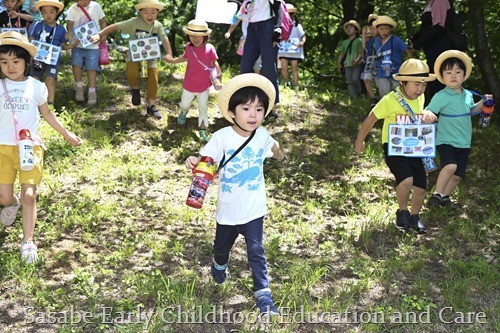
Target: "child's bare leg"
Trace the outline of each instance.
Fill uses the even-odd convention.
[[[292,60],[291,63],[291,67],[293,75],[293,84],[295,87],[298,83],[299,78],[298,71],[298,60]]]
[[[16,204],[17,200],[17,199],[14,195],[14,189],[12,184],[0,184],[0,206],[4,206],[5,207],[10,206]]]
[[[367,91],[368,96],[371,98],[375,98],[375,96],[373,90],[372,81],[371,79],[369,80],[363,80]]]
[[[462,179],[463,178],[455,175],[453,175],[450,179],[443,192],[442,193],[443,195],[448,196],[452,194]]]
[[[404,210],[408,210],[408,203],[411,189],[413,185],[413,177],[408,177],[410,178],[407,178],[397,185],[396,190],[396,195],[399,208],[400,211]]]
[[[23,224],[23,241],[30,241],[33,239],[36,217],[37,213],[36,202],[36,185],[26,184],[22,184],[21,187],[22,216]]]
[[[284,82],[288,82],[289,77],[288,76],[288,60],[286,59],[282,58],[280,59],[281,65],[281,71],[282,77]]]
[[[419,214],[420,211],[423,205],[424,200],[427,192],[426,189],[421,188],[413,186],[412,192],[411,205],[411,215],[418,214]]]
[[[45,78],[45,83],[47,87],[48,93],[48,102],[52,104],[54,103],[55,97],[56,83],[56,79],[53,77],[49,77],[49,76]]]
[[[443,195],[448,195],[449,193],[446,194],[444,193],[454,174],[456,172],[457,166],[456,164],[448,164],[442,168],[438,176],[437,182],[436,183],[435,192],[439,193]],[[454,185],[456,186],[458,183]]]

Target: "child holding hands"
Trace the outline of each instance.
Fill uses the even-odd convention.
[[[42,179],[44,149],[42,140],[38,132],[38,128],[41,114],[45,121],[74,146],[80,146],[82,141],[79,137],[65,129],[63,125],[49,109],[47,101],[47,90],[46,85],[28,76],[27,76],[32,59],[37,53],[36,47],[30,43],[26,37],[17,32],[9,31],[0,34],[0,68],[2,73],[6,78],[1,80],[0,87],[0,95],[4,96],[5,102],[0,105],[0,171],[0,205],[5,206],[0,213],[0,222],[6,226],[10,226],[15,220],[18,210],[22,204],[23,238],[21,246],[21,258],[28,263],[33,263],[38,259],[37,248],[33,241],[34,231],[37,213],[36,200],[36,190]],[[34,142],[33,157],[35,164],[34,170],[29,171],[20,170],[20,158],[17,143],[20,129],[28,129]],[[14,183],[18,174],[21,187],[20,197],[14,193]]]
[[[99,42],[102,38],[112,32],[119,30],[130,35],[133,40],[150,37],[157,36],[161,42],[166,53],[165,59],[172,59],[172,52],[168,37],[165,33],[163,26],[157,19],[159,12],[163,10],[163,5],[157,0],[141,0],[134,6],[139,15],[128,20],[112,24],[108,26],[92,37],[92,41],[95,43]],[[147,102],[147,114],[158,119],[162,119],[162,115],[156,106],[158,90],[158,63],[156,59],[147,61],[148,72],[147,81],[147,90],[146,94]],[[132,104],[137,106],[141,104],[140,84],[140,71],[141,62],[133,61],[129,52],[126,62],[126,74],[128,83],[132,90]]]
[[[211,268],[212,276],[219,285],[226,280],[231,248],[240,233],[246,238],[248,260],[252,270],[254,297],[261,314],[278,315],[279,311],[272,301],[267,270],[267,263],[263,246],[263,221],[267,213],[265,184],[263,170],[263,162],[266,157],[274,157],[281,161],[283,156],[278,144],[261,125],[265,117],[272,109],[276,93],[273,85],[266,77],[252,73],[237,75],[226,83],[219,94],[218,104],[222,115],[232,124],[214,133],[207,145],[200,152],[201,156],[210,156],[220,167],[220,179],[217,205],[215,242],[213,246],[214,256]],[[185,163],[187,169],[193,169],[202,157],[189,156]],[[232,154],[243,146],[242,152],[233,158]],[[229,161],[221,166],[224,160]]]
[[[217,61],[218,57],[215,49],[213,45],[207,42],[212,30],[208,28],[207,22],[199,20],[191,20],[183,30],[187,36],[188,41],[183,55],[174,59],[165,59],[166,61],[174,64],[187,62],[187,66],[183,83],[183,90],[180,105],[180,113],[177,119],[178,124],[184,125],[186,121],[186,117],[194,97],[198,97],[198,108],[199,114],[198,123],[200,140],[208,143],[209,137],[206,130],[209,124],[208,115],[208,105],[209,91],[214,79],[221,76],[221,70]],[[221,88],[218,80],[214,85],[217,90]]]
[[[409,59],[400,66],[399,73],[393,75],[394,80],[399,81],[399,87],[383,97],[371,111],[362,124],[355,143],[356,152],[360,154],[365,150],[365,138],[379,119],[384,119],[382,138],[385,162],[396,179],[396,195],[398,206],[396,214],[396,226],[406,231],[413,230],[419,233],[426,233],[426,228],[419,216],[426,194],[428,180],[422,159],[418,157],[396,156],[388,156],[389,124],[412,124],[414,118],[431,123],[435,120],[435,116],[429,111],[423,111],[424,99],[424,93],[427,82],[437,79],[434,74],[429,74],[429,67],[419,59]],[[412,110],[412,115],[401,104],[400,99]],[[408,203],[411,194],[411,211],[408,210]]]
[[[438,115],[436,143],[440,158],[441,168],[434,192],[427,202],[427,207],[450,206],[450,196],[465,175],[471,145],[472,131],[471,115],[479,111],[483,104],[484,98],[475,104],[472,92],[463,88],[463,84],[471,74],[472,68],[472,61],[463,51],[451,50],[442,53],[436,60],[434,68],[437,78],[446,87],[434,95],[426,109]],[[486,95],[483,97],[492,99],[493,95]]]

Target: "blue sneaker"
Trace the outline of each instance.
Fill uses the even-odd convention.
[[[213,261],[211,267],[211,273],[216,283],[221,284],[224,282],[227,277],[227,272],[228,262],[224,265],[220,265]]]
[[[184,125],[186,123],[186,119],[187,113],[183,113],[179,114],[179,115],[177,119],[177,123],[180,125]]]
[[[203,142],[207,142],[209,141],[210,137],[206,130],[202,129],[200,129],[199,132],[199,136],[201,141]]]
[[[270,291],[267,287],[266,289],[260,290],[254,293],[254,294],[256,298],[256,305],[259,309],[261,315],[265,315],[276,316],[280,315],[280,313],[278,309],[274,304],[271,295]]]

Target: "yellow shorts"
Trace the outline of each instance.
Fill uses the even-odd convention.
[[[4,145],[0,145],[0,184],[14,184],[18,171],[19,173],[19,183],[24,184],[38,185],[41,183],[43,172],[43,161],[44,151],[41,146],[34,146],[35,168],[30,171],[22,171],[20,168],[19,151],[17,146]]]

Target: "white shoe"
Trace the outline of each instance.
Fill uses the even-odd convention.
[[[78,102],[84,102],[84,92],[83,87],[75,87],[75,100]]]
[[[96,92],[89,92],[88,95],[87,105],[90,106],[92,106],[96,104],[97,102],[97,97]]]
[[[17,203],[13,205],[4,207],[0,213],[0,221],[3,225],[8,226],[12,225],[16,218],[17,214],[17,213],[21,205],[18,194],[15,194],[16,200],[17,198]]]
[[[36,262],[38,259],[37,248],[35,244],[31,241],[27,241],[29,242],[22,242],[21,251],[21,260],[25,261],[27,264],[31,264]]]

